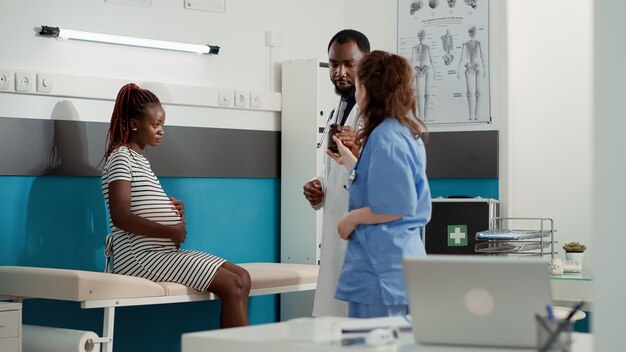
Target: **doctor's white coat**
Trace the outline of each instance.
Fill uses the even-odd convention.
[[[316,177],[321,182],[324,193],[324,197],[321,203],[313,207],[317,210],[323,208],[323,217],[319,274],[312,315],[316,317],[327,316],[339,316],[343,317],[348,315],[348,309],[347,302],[334,299],[338,280],[343,263],[347,242],[339,237],[337,230],[337,223],[348,211],[348,191],[345,187],[348,183],[348,171],[343,165],[339,165],[326,154],[324,171]],[[348,117],[345,124],[356,130],[356,117],[358,113],[358,106],[355,104]],[[338,116],[334,116],[332,123],[336,123]]]

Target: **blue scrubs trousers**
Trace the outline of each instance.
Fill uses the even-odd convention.
[[[403,316],[408,314],[408,305],[400,305],[364,304],[353,302],[348,302],[348,316],[351,318],[374,318],[378,317],[399,316]]]

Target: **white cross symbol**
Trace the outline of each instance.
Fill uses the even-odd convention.
[[[466,234],[462,232],[461,232],[459,227],[456,227],[454,232],[450,234],[451,238],[453,238],[456,245],[461,243],[461,239],[464,239],[466,236]]]

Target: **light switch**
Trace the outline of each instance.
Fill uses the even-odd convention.
[[[248,107],[249,105],[249,92],[246,90],[236,90],[235,93],[235,106],[238,107]]]
[[[220,106],[224,106],[228,107],[229,106],[233,106],[234,95],[234,91],[231,89],[220,89],[218,92],[218,105]]]
[[[41,92],[48,93],[52,91],[53,87],[53,78],[51,74],[45,73],[37,73],[37,84],[36,88],[37,92]]]
[[[27,72],[16,72],[15,77],[15,91],[20,92],[29,92],[32,90],[33,86],[33,81],[32,74]]]
[[[0,90],[9,90],[11,87],[11,72],[2,70],[0,70]]]
[[[249,104],[250,108],[252,108],[257,109],[261,107],[262,102],[261,93],[259,92],[250,92],[250,99]]]

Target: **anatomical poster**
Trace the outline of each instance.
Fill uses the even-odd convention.
[[[490,100],[489,37],[489,0],[398,0],[398,54],[408,59],[414,70],[414,85],[416,92],[418,116],[428,124],[491,123]]]

